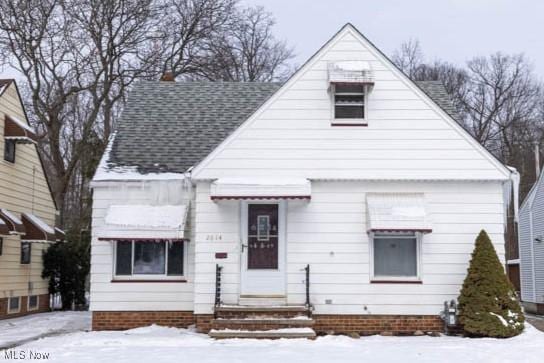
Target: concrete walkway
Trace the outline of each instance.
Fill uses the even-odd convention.
[[[538,315],[526,314],[526,320],[532,325],[539,330],[543,332],[544,332],[544,316]]]

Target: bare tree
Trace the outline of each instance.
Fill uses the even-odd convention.
[[[419,40],[410,38],[408,41],[402,43],[399,49],[394,52],[392,57],[392,61],[407,75],[411,78],[415,78],[416,73],[421,66],[424,65],[424,61],[423,54]]]
[[[217,35],[210,46],[211,56],[211,61],[202,66],[203,77],[213,80],[236,81],[268,81],[283,80],[289,76],[294,70],[287,64],[294,56],[293,50],[283,41],[278,41],[271,32],[275,22],[271,14],[267,12],[261,7],[246,8],[239,11],[230,23],[226,31]]]

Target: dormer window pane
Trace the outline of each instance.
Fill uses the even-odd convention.
[[[335,87],[335,119],[364,119],[365,114],[364,105],[365,98],[364,85],[356,84],[337,84]]]

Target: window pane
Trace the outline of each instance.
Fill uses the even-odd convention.
[[[374,272],[375,276],[417,276],[417,246],[416,238],[374,238]]]
[[[358,84],[336,84],[335,87],[335,93],[364,93],[364,85]]]
[[[28,242],[22,242],[21,245],[21,250],[20,263],[23,264],[29,264],[31,261],[31,244]]]
[[[165,242],[134,242],[134,261],[133,274],[165,274]]]
[[[132,265],[132,242],[122,241],[117,241],[116,260],[116,275],[131,275]]]
[[[20,298],[18,297],[13,297],[9,299],[9,309],[10,311],[14,311],[19,310],[19,304]]]
[[[173,243],[169,243],[168,252],[168,275],[183,276],[183,242],[175,242]]]
[[[14,140],[5,140],[4,153],[4,160],[11,162],[15,162],[15,156],[16,144]]]
[[[335,118],[338,119],[344,119],[357,118],[361,119],[364,118],[364,106],[342,106],[336,105],[335,108]]]
[[[37,295],[33,295],[29,297],[29,306],[30,308],[34,308],[37,307],[38,303],[38,300]]]

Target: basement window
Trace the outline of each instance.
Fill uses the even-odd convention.
[[[20,312],[20,297],[10,297],[8,300],[8,314],[11,314]]]
[[[32,295],[28,297],[28,306],[27,310],[29,311],[36,310],[38,309],[39,301],[39,297],[36,295]]]
[[[365,85],[361,84],[332,84],[334,99],[334,116],[333,125],[341,126],[358,125],[366,126],[365,115],[366,117],[366,112],[365,108],[366,98]]]
[[[126,278],[134,277],[138,279],[150,279],[176,277],[182,277],[184,272],[184,241],[178,241],[173,242],[167,241],[150,241],[117,241],[115,251],[115,274],[117,277]]]

